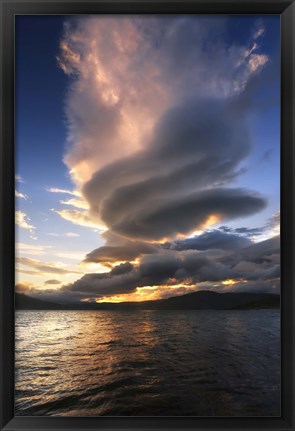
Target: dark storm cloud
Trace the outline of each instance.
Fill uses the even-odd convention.
[[[218,100],[189,100],[165,113],[155,128],[154,137],[149,148],[136,154],[108,165],[98,171],[84,187],[83,192],[90,204],[93,217],[103,221],[112,232],[133,239],[156,240],[178,234],[184,234],[203,225],[212,213],[218,214],[221,219],[232,219],[253,214],[264,208],[266,204],[265,200],[252,192],[242,189],[225,188],[241,171],[239,164],[250,152],[250,142],[247,129],[241,116],[236,117],[229,104]]]
[[[280,235],[267,240],[256,243],[242,249],[231,255],[222,257],[220,261],[248,280],[272,280],[280,277]]]
[[[262,280],[248,281],[246,284],[244,281],[238,282],[233,285],[225,287],[224,285],[220,284],[214,284],[214,290],[218,292],[226,292],[261,293],[273,293],[280,294],[280,279],[274,279],[272,280]],[[203,290],[211,290],[213,286],[209,286]]]
[[[152,280],[159,280],[160,283],[162,280],[166,280],[175,276],[176,271],[181,268],[181,261],[176,255],[172,254],[163,254],[161,255],[149,255],[143,257],[138,268],[139,276],[142,278]]]
[[[269,239],[252,245],[242,250],[236,255],[236,259],[244,260],[260,264],[260,263],[267,262],[273,263],[273,256],[276,255],[276,256],[280,255],[280,236],[276,236]]]
[[[130,242],[125,242],[121,245],[106,245],[98,248],[87,254],[84,262],[106,263],[110,263],[120,261],[131,261],[144,254],[156,253],[157,248],[151,244],[141,243],[143,242],[128,241]]]
[[[110,270],[110,275],[119,275],[126,274],[132,271],[133,267],[133,266],[131,263],[127,262],[120,264],[112,268],[111,272]]]
[[[212,282],[229,278],[231,278],[238,275],[225,265],[217,260],[211,259],[194,251],[184,252],[183,259],[183,269],[187,272],[188,276],[192,278],[192,282],[194,283],[210,281]]]
[[[85,262],[106,263],[113,263],[119,261],[128,261],[133,260],[141,256],[149,254],[163,253],[167,250],[183,251],[186,250],[201,250],[205,251],[212,250],[231,251],[243,248],[251,244],[251,240],[244,236],[236,232],[241,229],[231,229],[224,226],[222,228],[204,232],[203,234],[194,237],[161,244],[152,244],[133,241],[123,242],[120,246],[110,245],[103,246],[88,253],[84,261]],[[243,232],[247,228],[242,228]]]
[[[150,255],[144,256],[140,264],[136,268],[128,262],[117,266],[110,271],[105,273],[93,274],[87,274],[72,284],[63,287],[62,292],[73,292],[82,296],[96,295],[97,297],[134,292],[138,287],[153,285],[159,285],[168,282],[169,278],[173,277],[175,273],[181,264],[175,256],[166,254],[168,255]]]
[[[195,237],[164,244],[162,248],[168,249],[179,250],[177,251],[186,250],[211,250],[209,249],[227,250],[231,251],[245,247],[251,244],[251,242],[249,239],[237,234],[231,233],[226,233],[222,231],[216,229],[211,231],[208,231],[200,235]]]
[[[248,277],[248,279],[249,281],[253,279],[256,280],[270,280],[280,278],[281,273],[280,266],[278,263],[277,265],[269,267],[270,266],[265,266],[265,268],[257,271],[257,272],[252,275],[251,273]]]
[[[72,284],[64,287],[61,289],[61,293],[71,292],[81,296],[82,297],[97,296],[95,297],[109,296],[117,294],[124,294],[129,293],[135,291],[138,284],[138,277],[136,271],[134,272],[130,272],[126,274],[116,275],[112,275],[112,277],[109,273],[101,274],[87,274]]]
[[[197,287],[199,283],[214,283],[214,288],[227,290],[236,288],[245,291],[254,289],[256,283],[258,291],[272,291],[273,287],[278,290],[280,273],[279,256],[279,237],[271,239],[242,248],[231,254],[226,249],[223,257],[214,257],[205,251],[189,250],[165,250],[158,254],[143,255],[138,265],[133,265],[128,262],[118,265],[109,272],[84,275],[81,279],[62,288],[61,293],[65,294],[70,292],[75,294],[75,297],[105,297],[117,294],[124,294],[133,292],[137,289],[145,286],[178,285],[193,285]],[[229,279],[234,280],[236,284],[228,287],[219,283]]]
[[[117,223],[113,224],[112,229],[123,236],[132,236],[143,239],[152,240],[157,240],[179,234],[186,234],[192,231],[196,228],[201,228],[212,214],[223,220],[228,220],[253,214],[266,207],[266,201],[257,195],[241,189],[212,189],[199,192],[178,200],[174,199],[167,202],[154,202],[153,206],[140,211],[129,214],[128,218],[121,217]]]

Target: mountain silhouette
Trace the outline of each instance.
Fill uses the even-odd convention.
[[[278,294],[262,293],[237,293],[233,292],[227,293],[219,293],[212,291],[198,291],[188,294],[172,297],[165,299],[139,302],[103,303],[97,303],[93,302],[89,303],[82,302],[63,304],[49,302],[31,297],[23,294],[15,293],[15,308],[21,310],[218,310],[245,309],[280,308],[280,297]]]

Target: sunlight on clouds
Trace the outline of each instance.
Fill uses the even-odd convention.
[[[116,303],[123,302],[133,301],[137,302],[163,299],[174,296],[178,295],[182,295],[193,292],[198,290],[198,287],[195,285],[176,284],[172,286],[164,286],[166,285],[158,286],[146,286],[135,289],[137,290],[133,293],[117,295],[113,295],[108,297],[96,298],[96,303],[107,303],[112,302]]]
[[[21,265],[32,268],[33,269],[39,274],[53,273],[66,275],[70,273],[80,274],[82,272],[73,269],[62,262],[47,262],[35,259],[23,257],[16,257],[16,262]]]
[[[35,279],[36,275],[43,275],[39,272],[34,270],[30,270],[24,269],[21,267],[16,266],[15,268],[15,272],[16,276],[19,274],[24,274],[29,275],[34,277],[31,278]]]
[[[217,214],[211,214],[207,219],[203,225],[202,227],[205,228],[211,227],[212,226],[219,222],[221,220],[221,216],[220,216]]]
[[[73,206],[74,207],[80,209],[85,209],[85,210],[89,209],[89,205],[85,200],[79,199],[70,199],[68,200],[60,200],[60,204],[65,205]]]
[[[109,268],[113,268],[114,265],[99,263],[86,262],[81,260],[80,264],[79,262],[79,267],[84,270],[85,270],[85,273],[92,272],[99,273],[103,273],[106,271],[106,267]],[[116,264],[124,263],[125,261],[123,262],[119,262]]]
[[[27,281],[20,281],[22,282],[17,282],[15,286],[15,289],[17,293],[22,293],[27,294],[31,291],[40,289],[40,286],[31,282]]]
[[[231,288],[236,288],[234,287],[239,286],[242,284],[247,284],[247,280],[238,278],[239,279],[230,279],[221,281],[221,285],[225,286],[224,289],[225,290],[231,290]],[[216,290],[219,290],[221,286],[219,285],[217,285],[218,289]]]
[[[48,252],[48,250],[52,248],[52,246],[46,245],[36,245],[21,243],[16,243],[16,251],[20,253],[23,253],[31,255],[42,255]]]
[[[280,235],[280,224],[278,224],[271,228],[270,230],[263,234],[258,238],[256,238],[257,241],[261,241],[264,240],[269,239],[275,236]]]
[[[266,224],[266,228],[262,235],[260,235],[258,239],[256,237],[255,239],[260,241],[263,240],[269,239],[275,236],[280,235],[280,211],[275,212],[277,213],[272,214],[272,215],[268,220]]]
[[[37,289],[53,286],[66,299],[87,301],[110,302],[154,300],[190,293],[201,289],[223,291],[247,289],[246,273],[251,291],[259,283],[262,290],[271,283],[277,288],[279,241],[275,239],[263,244],[253,244],[254,235],[267,237],[278,233],[279,221],[274,217],[266,227],[252,229],[241,223],[240,230],[225,226],[223,230],[215,226],[224,221],[231,223],[253,215],[267,208],[267,199],[256,190],[250,190],[240,177],[246,171],[252,144],[252,130],[247,119],[255,96],[250,93],[261,80],[260,72],[273,64],[259,44],[265,29],[257,19],[242,38],[229,37],[228,18],[216,20],[206,17],[151,17],[135,16],[130,17],[77,16],[66,19],[57,64],[70,78],[64,103],[67,129],[66,148],[63,160],[73,184],[47,188],[47,192],[66,196],[50,196],[51,213],[46,224],[47,241],[56,245],[50,248],[20,243],[17,250],[26,256],[17,257],[17,272],[27,279],[19,289],[32,293]],[[25,213],[17,211],[17,224],[34,235],[35,228]],[[89,228],[92,232],[75,229],[73,225]],[[40,254],[45,261],[29,257]]]
[[[59,63],[63,70],[77,77],[68,99],[68,105],[67,109],[70,127],[69,134],[69,140],[73,145],[64,158],[69,167],[72,178],[79,184],[89,180],[93,172],[102,165],[129,154],[142,146],[148,133],[150,133],[157,117],[167,105],[168,93],[164,86],[151,77],[160,73],[156,63],[151,62],[142,64],[138,61],[146,50],[150,50],[149,43],[135,22],[124,17],[119,20],[111,18],[103,19],[93,17],[88,20],[79,20],[79,30],[73,32],[69,23],[66,26],[64,38],[61,44],[61,54],[58,59]],[[88,127],[78,128],[75,118],[81,117]],[[106,42],[111,40],[113,52],[110,57]],[[98,115],[94,115],[95,111],[101,114],[101,120]],[[80,105],[85,106],[82,111]]]
[[[63,189],[51,187],[52,188],[46,188],[46,191],[51,193],[55,193],[68,194],[79,197],[81,197],[81,193],[79,191],[75,190],[72,191],[72,190]]]
[[[93,229],[96,231],[101,230],[106,228],[104,226],[100,226],[96,223],[93,222],[89,216],[87,211],[69,210],[58,210],[52,209],[53,213],[54,212],[64,219],[76,225],[84,227]]]
[[[237,280],[229,279],[227,280],[225,280],[221,282],[222,284],[227,286],[228,285],[233,285],[237,283]]]
[[[60,290],[60,283],[58,286],[55,282],[54,284],[50,283],[46,283],[46,281],[33,282],[26,280],[22,281],[18,281],[15,285],[15,289],[17,293],[22,294],[38,297],[40,295],[38,294],[43,294],[47,292],[49,288],[52,293],[57,292]]]
[[[221,220],[221,216],[220,216],[217,214],[211,214],[207,219],[201,226],[199,229],[195,230],[189,234],[189,238],[197,235],[200,235],[205,232],[205,230],[209,227],[211,227],[216,224]],[[188,235],[183,235],[179,237],[186,238]]]
[[[254,51],[258,48],[258,46],[255,42],[252,47],[248,49],[244,52],[244,58],[246,58],[250,56],[253,52]]]
[[[260,54],[262,55],[255,54],[254,56],[253,54],[249,60],[249,67],[251,72],[255,72],[259,70],[263,66],[267,63],[268,59],[269,58],[265,55]]]

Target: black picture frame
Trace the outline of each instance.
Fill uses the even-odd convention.
[[[295,231],[294,227],[295,181],[294,171],[295,161],[295,22],[295,2],[288,0],[226,0],[183,0],[139,0],[135,1],[119,0],[92,0],[88,1],[78,0],[43,1],[37,0],[25,1],[1,0],[0,20],[1,36],[1,151],[1,182],[0,273],[1,280],[0,291],[1,338],[0,343],[1,364],[0,381],[0,420],[1,430],[85,430],[89,429],[106,430],[147,430],[182,429],[215,430],[219,429],[246,430],[274,429],[287,430],[295,430],[295,380],[294,376],[295,352],[295,323],[293,314],[295,309],[294,257]],[[279,14],[281,18],[281,268],[282,278],[281,301],[282,396],[281,417],[213,418],[191,417],[37,417],[14,417],[14,249],[15,243],[14,222],[14,18],[16,14],[107,14],[198,14],[202,13],[219,14]]]

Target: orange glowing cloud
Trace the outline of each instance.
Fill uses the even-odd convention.
[[[156,300],[163,299],[174,296],[179,295],[183,295],[198,290],[195,285],[175,284],[174,285],[150,286],[146,286],[139,288],[137,288],[135,292],[127,294],[114,295],[107,297],[101,298],[97,298],[96,301],[98,303],[113,303],[128,302],[130,301],[135,302],[139,302]]]

